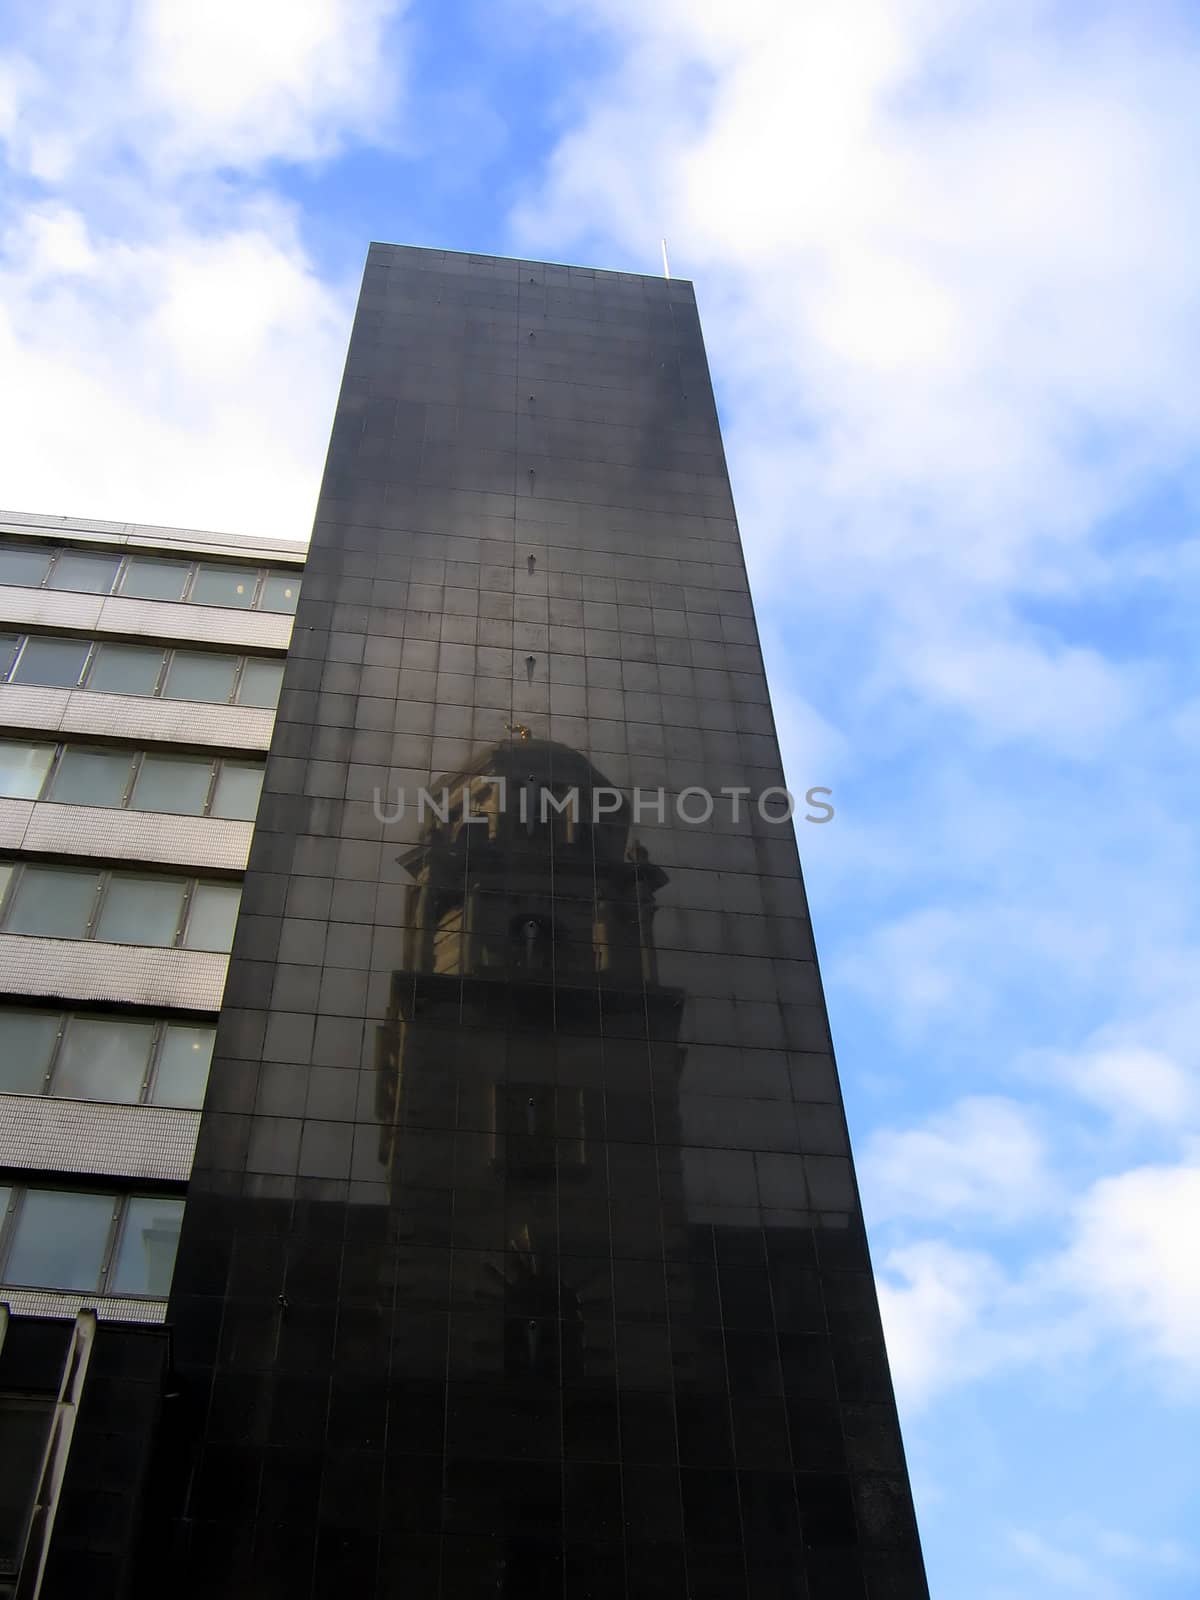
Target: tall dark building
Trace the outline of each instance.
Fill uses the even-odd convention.
[[[802,881],[693,291],[688,282],[374,244],[368,256],[250,853],[168,1310],[170,1375],[161,1387],[135,1594],[239,1600],[458,1600],[477,1595],[562,1600],[925,1600],[927,1593]]]

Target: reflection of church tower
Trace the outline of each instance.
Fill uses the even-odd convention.
[[[684,995],[658,985],[652,926],[655,895],[667,878],[632,840],[628,806],[584,757],[560,744],[531,739],[523,737],[484,753],[468,771],[446,781],[448,805],[401,860],[411,875],[404,968],[393,973],[387,1021],[379,1031],[376,1105],[393,1228],[407,1262],[405,1289],[396,1306],[393,1370],[413,1408],[439,1407],[445,1381],[445,1475],[437,1458],[444,1532],[475,1534],[486,1503],[495,1535],[488,1591],[523,1598],[552,1591],[560,1579],[558,1487],[564,1435],[616,1407],[617,1369],[611,1257],[620,1226],[648,1227],[646,1212],[616,1218],[617,1197],[631,1186],[613,1168],[613,1139],[652,1138],[651,1124],[634,1131],[625,1120],[633,1083],[649,1111],[655,1082],[663,1089],[661,1117],[672,1117],[683,1053],[677,1044]],[[449,1339],[431,1351],[405,1301],[436,1305],[446,1292],[446,1245],[450,1245]],[[620,1540],[620,1523],[598,1510],[603,1538]],[[593,790],[600,788],[602,816],[593,822]]]
[[[468,770],[434,786],[421,841],[400,859],[412,876],[403,968],[393,973],[388,1019],[379,1034],[377,1092],[381,1159],[404,1235],[410,1242],[444,1243],[450,1226],[456,1247],[494,1252],[474,1289],[480,1304],[504,1303],[507,1324],[491,1375],[584,1374],[588,1366],[586,1260],[609,1254],[605,1158],[605,1081],[630,1072],[630,1060],[670,1062],[673,1086],[683,1057],[677,1042],[683,994],[659,985],[652,927],[655,894],[668,880],[632,839],[628,804],[580,753],[521,732],[521,737],[484,753]],[[448,1224],[430,1196],[453,1181],[456,1214]],[[558,1257],[579,1256],[581,1274],[557,1266]]]

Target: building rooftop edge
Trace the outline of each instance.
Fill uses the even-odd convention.
[[[308,553],[308,541],[264,538],[216,531],[42,513],[25,512],[0,508],[0,531],[14,532],[26,529],[32,530],[101,536],[105,541],[188,545],[194,548],[223,548],[240,552],[260,554],[267,558],[285,557],[303,560]]]
[[[423,246],[394,241],[371,239],[367,251],[376,248],[411,251],[432,257],[441,256],[457,256],[481,263],[487,262],[510,263],[517,265],[548,266],[596,275],[682,284],[694,289],[694,280],[673,274],[668,277],[661,273],[641,273],[621,269],[596,267],[581,263],[550,261],[535,257],[520,257],[487,252],[458,250],[436,246]]]

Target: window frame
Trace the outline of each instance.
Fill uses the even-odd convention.
[[[47,590],[62,593],[91,594],[100,597],[118,597],[150,603],[198,605],[216,609],[258,612],[267,615],[295,616],[295,605],[291,609],[263,606],[270,580],[274,577],[295,577],[297,605],[304,567],[279,567],[253,560],[241,561],[235,556],[201,556],[191,552],[174,555],[159,551],[122,548],[90,542],[55,544],[44,541],[6,537],[0,539],[0,549],[14,548],[38,552],[46,557],[46,570],[38,585],[11,584],[10,587]],[[135,561],[187,567],[180,598],[173,600],[124,595],[123,588],[126,576]],[[213,602],[192,598],[201,569],[210,567],[241,569],[253,577],[251,599],[246,606],[223,607]],[[78,589],[57,586],[53,581],[61,559],[67,556],[91,556],[99,559],[116,557],[117,565],[109,590]]]
[[[213,810],[225,769],[256,771],[260,779],[258,795],[261,804],[262,781],[265,776],[265,761],[257,761],[249,754],[204,754],[171,746],[145,747],[91,744],[83,740],[10,737],[7,731],[0,738],[0,748],[12,745],[33,749],[49,749],[51,757],[37,794],[20,796],[0,795],[0,799],[21,799],[35,804],[86,805],[85,801],[57,799],[52,792],[65,759],[72,751],[119,756],[124,754],[127,760],[127,776],[119,805],[95,807],[108,811],[127,811],[139,814],[202,818],[228,822],[253,822],[253,817],[217,817]],[[197,812],[167,811],[141,807],[132,803],[143,766],[148,757],[200,764],[207,759],[210,771],[203,810]]]
[[[97,880],[85,933],[77,936],[25,934],[13,929],[14,936],[58,938],[78,942],[111,942],[98,939],[96,934],[112,879],[149,878],[183,882],[184,887],[173,940],[170,944],[144,946],[133,944],[129,948],[167,949],[199,951],[203,948],[186,944],[186,933],[194,893],[198,885],[211,883],[236,888],[239,892],[238,909],[240,913],[241,878],[215,875],[171,873],[133,867],[87,866],[68,865],[53,859],[34,858],[26,859],[5,855],[0,862],[12,869],[0,895],[0,934],[7,934],[12,908],[27,868],[44,868],[74,872],[90,872]],[[206,952],[228,955],[231,951],[210,950]]]
[[[167,644],[103,637],[78,638],[74,636],[40,631],[15,634],[16,644],[6,668],[0,669],[0,684],[32,688],[46,688],[109,694],[127,694],[128,698],[165,701],[172,704],[223,705],[248,710],[276,710],[287,656],[266,652],[197,649],[195,641]],[[230,696],[224,700],[184,700],[165,695],[164,691],[176,654],[207,654],[234,664]],[[116,690],[91,688],[92,672],[105,644],[127,645],[150,652],[158,651],[160,659],[153,690],[145,694]],[[29,643],[39,640],[80,643],[87,646],[79,674],[73,684],[50,685],[14,682],[14,675],[19,669]],[[241,695],[247,669],[252,663],[269,665],[279,669],[280,686],[274,707],[242,702]]]
[[[139,1199],[174,1202],[186,1208],[186,1194],[178,1190],[143,1185],[119,1189],[83,1183],[67,1186],[60,1182],[16,1182],[11,1185],[7,1204],[0,1216],[0,1299],[5,1290],[16,1289],[32,1292],[98,1296],[161,1303],[168,1296],[110,1288],[132,1202]],[[93,1288],[65,1288],[55,1285],[18,1282],[9,1278],[9,1265],[28,1195],[45,1192],[95,1196],[110,1201],[108,1228]]]
[[[193,1106],[155,1098],[162,1059],[166,1051],[169,1032],[172,1028],[184,1028],[196,1031],[207,1030],[215,1046],[216,1023],[155,1014],[149,1016],[133,1012],[102,1012],[87,1010],[64,1010],[17,1004],[0,1006],[0,1017],[11,1011],[52,1017],[57,1025],[38,1091],[25,1097],[70,1100],[84,1099],[82,1103],[156,1105],[168,1109],[199,1111],[202,1107],[213,1053],[210,1048],[199,1104]],[[125,1021],[152,1025],[153,1034],[137,1098],[132,1101],[90,1098],[58,1093],[55,1086],[70,1026],[75,1019],[87,1021]],[[19,1094],[21,1091],[0,1090],[0,1094]]]

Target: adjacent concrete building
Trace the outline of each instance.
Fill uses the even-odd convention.
[[[128,1573],[137,1484],[146,1469],[167,1351],[165,1336],[130,1340],[130,1326],[162,1327],[237,908],[296,599],[304,545],[0,512],[0,1304],[0,1595],[14,1588],[25,1555],[24,1596],[43,1561],[43,1593],[69,1577],[104,1595],[108,1574]],[[107,1392],[117,1411],[91,1441],[99,1461],[124,1431],[126,1480],[62,1497],[56,1477],[70,1457],[80,1477],[90,1448],[87,1415],[70,1439],[79,1406],[99,1407]]]

